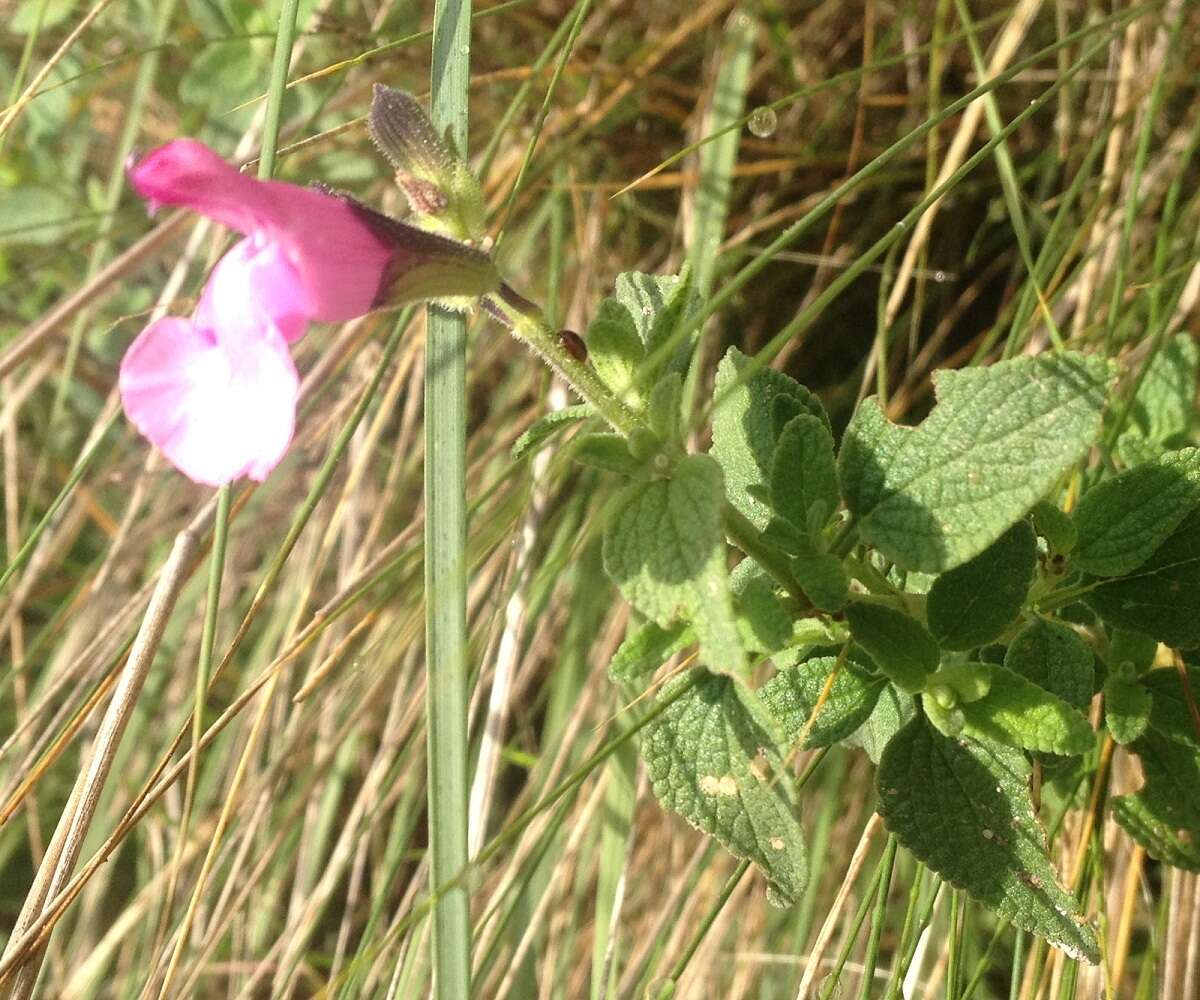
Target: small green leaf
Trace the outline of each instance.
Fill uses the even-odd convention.
[[[711,452],[723,469],[729,501],[761,531],[771,520],[771,512],[767,504],[752,494],[756,488],[763,496],[769,495],[770,476],[776,445],[786,422],[799,413],[807,413],[819,419],[828,427],[828,418],[816,397],[792,378],[768,368],[760,368],[742,383],[741,374],[753,362],[734,348],[730,348],[718,367],[714,392],[713,441]],[[779,401],[784,408],[776,410]]]
[[[994,665],[985,663],[953,663],[942,667],[937,671],[926,678],[924,691],[933,697],[944,707],[948,708],[959,704],[977,702],[989,693],[994,675]]]
[[[707,455],[690,455],[678,462],[670,478],[631,483],[620,495],[603,537],[604,566],[632,605],[665,629],[681,618],[695,626],[702,662],[715,672],[741,674],[746,666],[728,583],[721,518],[723,488],[720,467]]]
[[[926,675],[937,669],[941,652],[936,642],[922,624],[902,612],[882,605],[855,601],[846,607],[847,622],[854,638],[887,676],[903,690],[909,693],[917,693],[924,688]]]
[[[843,741],[848,745],[862,747],[873,764],[878,765],[886,746],[916,714],[916,706],[914,698],[891,685],[885,685],[871,714],[861,727]]]
[[[1116,579],[1102,581],[1087,595],[1086,600],[1109,625],[1141,631],[1170,646],[1187,648],[1200,645],[1200,537],[1200,508],[1190,514],[1146,561],[1130,574]]]
[[[532,424],[518,437],[511,450],[511,456],[514,461],[519,461],[537,452],[553,438],[572,425],[586,419],[595,412],[589,404],[577,404],[546,413]]]
[[[1153,669],[1142,676],[1141,683],[1150,692],[1153,702],[1150,717],[1150,727],[1164,737],[1200,750],[1200,710],[1195,701],[1200,697],[1200,669],[1187,668],[1185,676],[1174,668]]]
[[[744,646],[749,650],[769,655],[783,649],[793,642],[792,616],[776,592],[774,581],[751,559],[744,559],[732,572],[730,582]]]
[[[656,381],[650,393],[648,408],[650,428],[662,442],[677,443],[681,440],[683,377],[679,372],[673,371],[667,373]]]
[[[616,298],[628,310],[647,355],[651,354],[669,338],[692,305],[693,295],[690,279],[687,275],[673,276],[650,275],[638,272],[628,272],[618,275],[615,288]]]
[[[1152,705],[1152,698],[1149,691],[1139,683],[1129,681],[1117,676],[1111,676],[1104,685],[1105,707],[1105,723],[1114,740],[1121,745],[1129,745],[1139,738],[1147,728]]]
[[[571,443],[570,455],[573,460],[583,465],[625,475],[632,475],[641,467],[641,463],[630,453],[628,441],[619,434],[603,432],[578,435]]]
[[[801,551],[796,553],[791,561],[793,573],[805,594],[816,607],[832,612],[841,609],[849,593],[849,580],[841,560],[829,553],[820,551],[805,538],[799,547]]]
[[[1014,525],[987,549],[964,564],[938,577],[928,593],[927,612],[930,631],[944,650],[966,650],[982,645],[998,637],[1019,615],[1033,577],[1037,559],[1036,538],[1030,526],[1022,521]]]
[[[783,429],[775,449],[770,470],[770,496],[774,510],[802,531],[815,538],[828,521],[839,503],[839,496],[832,437],[825,422],[809,413],[801,413],[790,420]]]
[[[806,749],[831,745],[848,737],[865,722],[873,710],[880,693],[886,685],[886,678],[873,676],[862,667],[848,660],[843,663],[802,747]],[[760,689],[759,695],[773,716],[778,720],[785,739],[785,746],[790,749],[801,736],[811,717],[830,674],[838,662],[837,657],[819,657],[782,669]]]
[[[638,335],[636,324],[627,307],[615,299],[609,298],[602,301],[598,310],[588,327],[585,338],[588,349],[588,357],[600,377],[616,396],[625,397],[633,392],[639,368],[645,356],[644,346]]]
[[[653,622],[646,622],[626,637],[608,664],[607,672],[612,681],[619,684],[639,682],[659,668],[668,658],[695,641],[694,631],[690,627],[677,623],[666,630]]]
[[[1200,762],[1195,748],[1183,745],[1149,732],[1133,746],[1141,761],[1145,782],[1143,788],[1134,795],[1118,797],[1111,802],[1114,816],[1118,823],[1157,860],[1192,871],[1200,871]]]
[[[1200,448],[1165,453],[1162,457],[1105,480],[1083,495],[1075,514],[1079,540],[1072,557],[1073,564],[1087,573],[1108,577],[1124,576],[1142,565],[1200,502]]]
[[[1060,698],[1077,709],[1085,709],[1091,700],[1094,689],[1094,654],[1073,629],[1058,622],[1037,619],[1021,631],[1010,644],[1005,655],[1004,666]]]
[[[1158,644],[1154,638],[1139,631],[1116,628],[1111,633],[1106,654],[1106,661],[1110,671],[1125,674],[1132,678],[1141,674],[1151,667],[1157,654]]]
[[[695,684],[647,728],[642,750],[655,794],[665,807],[679,814],[694,827],[717,838],[734,856],[752,861],[765,873],[774,896],[788,905],[802,896],[807,880],[807,862],[791,775],[775,749],[780,737],[765,710],[748,701],[754,694],[730,679],[693,671],[664,688],[660,699],[674,697],[680,685]]]
[[[1042,499],[1031,509],[1031,516],[1035,529],[1039,535],[1045,539],[1053,552],[1064,554],[1070,553],[1077,544],[1078,536],[1075,524],[1071,517],[1057,506]]]
[[[1022,929],[1041,936],[1072,957],[1095,964],[1099,958],[1095,934],[1084,919],[1074,898],[1062,887],[1047,855],[1045,836],[1029,801],[1030,765],[1021,752],[1001,745],[965,739],[948,739],[936,731],[921,717],[915,718],[886,746],[877,773],[880,815],[897,840],[934,871]]]
[[[962,704],[966,733],[1028,750],[1071,756],[1083,754],[1094,746],[1095,734],[1090,724],[1081,712],[1043,688],[1004,667],[990,666],[991,682],[987,694],[979,700]]]
[[[857,520],[860,537],[906,568],[934,572],[949,570],[979,554],[1029,511],[1086,452],[1098,436],[1109,371],[1105,361],[1069,352],[999,362],[988,367],[942,372],[934,376],[939,404],[917,429],[890,424],[873,397],[860,405],[847,429],[839,458],[840,479],[847,505]]]
[[[1200,382],[1200,350],[1190,334],[1182,333],[1168,340],[1154,357],[1139,387],[1125,428],[1117,442],[1116,453],[1127,466],[1155,458],[1172,439],[1184,436],[1195,425],[1197,386]]]

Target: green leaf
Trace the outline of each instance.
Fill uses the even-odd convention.
[[[637,334],[649,356],[668,339],[692,305],[693,294],[688,276],[660,276],[627,271],[616,278],[615,292],[617,300],[627,309],[633,320]]]
[[[1129,745],[1139,738],[1147,728],[1152,705],[1152,698],[1149,691],[1139,683],[1129,681],[1117,676],[1111,676],[1104,685],[1105,707],[1105,723],[1114,740],[1121,745]]]
[[[769,655],[783,649],[793,642],[792,616],[776,592],[774,581],[751,559],[743,559],[732,572],[730,582],[743,643],[747,649]]]
[[[1200,509],[1196,509],[1180,524],[1147,561],[1130,574],[1116,579],[1101,581],[1084,599],[1109,625],[1141,631],[1170,646],[1187,648],[1200,645],[1200,537]]]
[[[998,637],[1019,615],[1032,580],[1037,558],[1036,537],[1028,524],[1022,521],[1012,526],[988,548],[964,564],[939,576],[930,589],[927,600],[927,613],[930,631],[944,650],[966,650],[982,645]]]
[[[752,701],[754,694],[730,679],[694,671],[665,687],[659,698],[672,698],[682,684],[695,684],[649,726],[641,748],[655,794],[662,803],[698,829],[715,837],[735,856],[754,862],[769,880],[770,897],[789,905],[802,896],[807,880],[807,862],[791,776],[775,749],[780,738],[769,715]]]
[[[1118,439],[1116,453],[1126,465],[1153,459],[1172,438],[1183,436],[1194,426],[1197,386],[1200,381],[1200,350],[1189,333],[1178,335],[1166,342],[1153,359],[1139,387],[1126,427]]]
[[[570,455],[573,460],[583,465],[625,475],[633,475],[641,467],[641,463],[630,453],[628,441],[622,435],[606,432],[596,432],[577,436],[571,443]]]
[[[979,554],[1029,511],[1086,452],[1098,436],[1109,374],[1106,361],[1069,352],[999,362],[988,367],[936,373],[937,406],[918,428],[891,425],[873,398],[862,402],[847,429],[839,459],[840,478],[847,505],[857,520],[860,537],[906,568],[934,572],[952,569]]]
[[[671,371],[657,379],[650,393],[648,408],[650,428],[662,442],[678,443],[682,440],[681,427],[682,415],[683,377],[678,371]]]
[[[1074,958],[1096,963],[1099,957],[1095,934],[1084,919],[1074,898],[1063,888],[1047,856],[1045,836],[1029,801],[1030,765],[1022,753],[1002,745],[943,737],[918,715],[886,746],[877,773],[879,811],[891,833],[919,859],[944,878],[1017,926],[1042,937]]]
[[[886,678],[872,675],[859,665],[847,660],[842,665],[802,747],[806,749],[831,745],[845,739],[862,726],[872,712],[880,693],[886,685]],[[812,715],[829,676],[838,662],[837,657],[819,657],[779,670],[759,691],[760,698],[779,723],[789,749],[799,740]]]
[[[589,404],[577,404],[546,413],[532,424],[518,437],[511,450],[511,456],[514,461],[519,461],[537,452],[553,438],[569,427],[591,416],[595,412]]]
[[[792,378],[762,366],[742,383],[741,374],[753,362],[734,348],[730,348],[718,367],[714,392],[713,441],[711,452],[723,469],[729,501],[761,531],[772,518],[767,504],[752,494],[756,490],[767,497],[775,449],[785,424],[799,413],[808,413],[828,425],[828,418],[816,397]]]
[[[925,692],[933,697],[946,707],[962,703],[970,703],[980,700],[988,694],[992,684],[994,664],[969,662],[947,664],[926,679]]]
[[[1173,668],[1152,669],[1141,677],[1141,682],[1150,694],[1152,701],[1149,723],[1151,728],[1164,737],[1200,750],[1200,711],[1195,702],[1200,696],[1200,669],[1187,668],[1185,676]]]
[[[604,382],[619,398],[633,393],[639,367],[644,359],[645,351],[634,320],[626,306],[615,299],[609,298],[602,301],[598,310],[588,327],[585,338],[589,359]]]
[[[855,601],[846,607],[847,623],[856,642],[860,644],[880,669],[903,690],[909,693],[917,693],[924,688],[926,676],[937,668],[940,658],[940,651],[936,642],[923,625],[903,612],[882,605]]]
[[[839,495],[832,437],[825,422],[809,413],[801,413],[790,420],[783,429],[775,448],[771,466],[769,486],[772,506],[776,512],[811,537],[817,537],[838,505]]]
[[[799,550],[790,561],[793,573],[805,594],[816,607],[828,611],[838,611],[845,603],[849,590],[849,580],[841,560],[829,553],[820,551],[806,538],[802,538]]]
[[[1088,721],[1080,711],[1036,684],[1006,668],[992,665],[990,688],[984,697],[958,706],[963,713],[965,733],[1021,748],[1067,756],[1082,755],[1094,746],[1095,734]]]
[[[1141,632],[1126,629],[1114,628],[1111,633],[1105,659],[1110,670],[1126,674],[1131,678],[1140,675],[1151,667],[1157,654],[1158,644],[1154,638]]]
[[[607,672],[612,681],[619,684],[639,682],[659,668],[668,658],[695,641],[694,631],[689,627],[679,623],[665,629],[653,622],[646,622],[625,638],[608,664]]]
[[[878,765],[886,746],[916,714],[915,698],[888,684],[883,689],[870,715],[860,728],[844,740],[847,745],[862,747],[873,764]]]
[[[745,662],[728,583],[721,518],[723,488],[720,467],[707,455],[690,455],[678,462],[670,478],[631,483],[618,497],[603,539],[604,567],[634,607],[666,629],[679,619],[693,623],[700,646],[701,661],[716,672],[742,674]]]
[[[1113,814],[1118,823],[1157,860],[1192,871],[1200,871],[1200,761],[1195,750],[1150,732],[1132,747],[1139,754],[1145,779],[1144,787],[1137,794],[1115,798],[1112,803]]]
[[[1072,557],[1073,564],[1083,571],[1099,576],[1113,577],[1126,575],[1144,563],[1200,502],[1200,449],[1190,448],[1165,454],[1157,460],[1138,466],[1102,482],[1083,495],[1075,514],[1079,540]]]
[[[1050,692],[1077,709],[1086,709],[1091,700],[1095,686],[1093,653],[1074,630],[1058,622],[1037,619],[1021,631],[1008,646],[1004,660],[1005,667]]]
[[[1039,502],[1031,509],[1031,516],[1035,529],[1039,535],[1045,539],[1053,552],[1064,554],[1071,553],[1078,541],[1078,535],[1075,524],[1071,517],[1054,504],[1044,500]]]

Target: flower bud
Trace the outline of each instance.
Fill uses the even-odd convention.
[[[376,83],[368,121],[371,134],[380,151],[390,160],[396,171],[396,180],[408,199],[414,223],[424,228],[456,239],[477,242],[483,235],[483,203],[478,184],[468,166],[443,137],[439,135],[420,104],[405,92]]]

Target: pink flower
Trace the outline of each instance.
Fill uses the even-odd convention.
[[[192,318],[164,317],[149,325],[132,343],[120,365],[119,387],[125,411],[132,423],[182,472],[198,483],[221,486],[244,474],[261,482],[283,457],[292,438],[299,381],[287,346],[302,337],[310,321],[340,323],[378,308],[439,296],[481,296],[499,283],[490,260],[473,249],[381,216],[347,198],[282,182],[257,180],[241,173],[200,142],[180,138],[150,153],[130,169],[131,185],[153,205],[163,203],[186,206],[245,235],[214,267]]]

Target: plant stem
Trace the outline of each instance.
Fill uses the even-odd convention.
[[[433,887],[451,883],[468,865],[468,783],[466,578],[467,574],[465,456],[466,424],[466,318],[431,306],[428,310],[425,379],[426,618],[428,786],[430,881]],[[439,133],[448,134],[461,157],[467,150],[467,88],[469,76],[470,0],[436,0],[432,41],[431,118]],[[464,1000],[470,996],[471,934],[468,891],[460,880],[435,900],[431,941],[435,999]]]
[[[485,305],[491,314],[510,329],[514,337],[528,345],[565,379],[582,399],[591,406],[618,432],[628,437],[633,431],[644,425],[640,418],[612,393],[592,368],[565,349],[556,331],[549,326],[539,308],[505,285],[497,295],[486,300]]]

